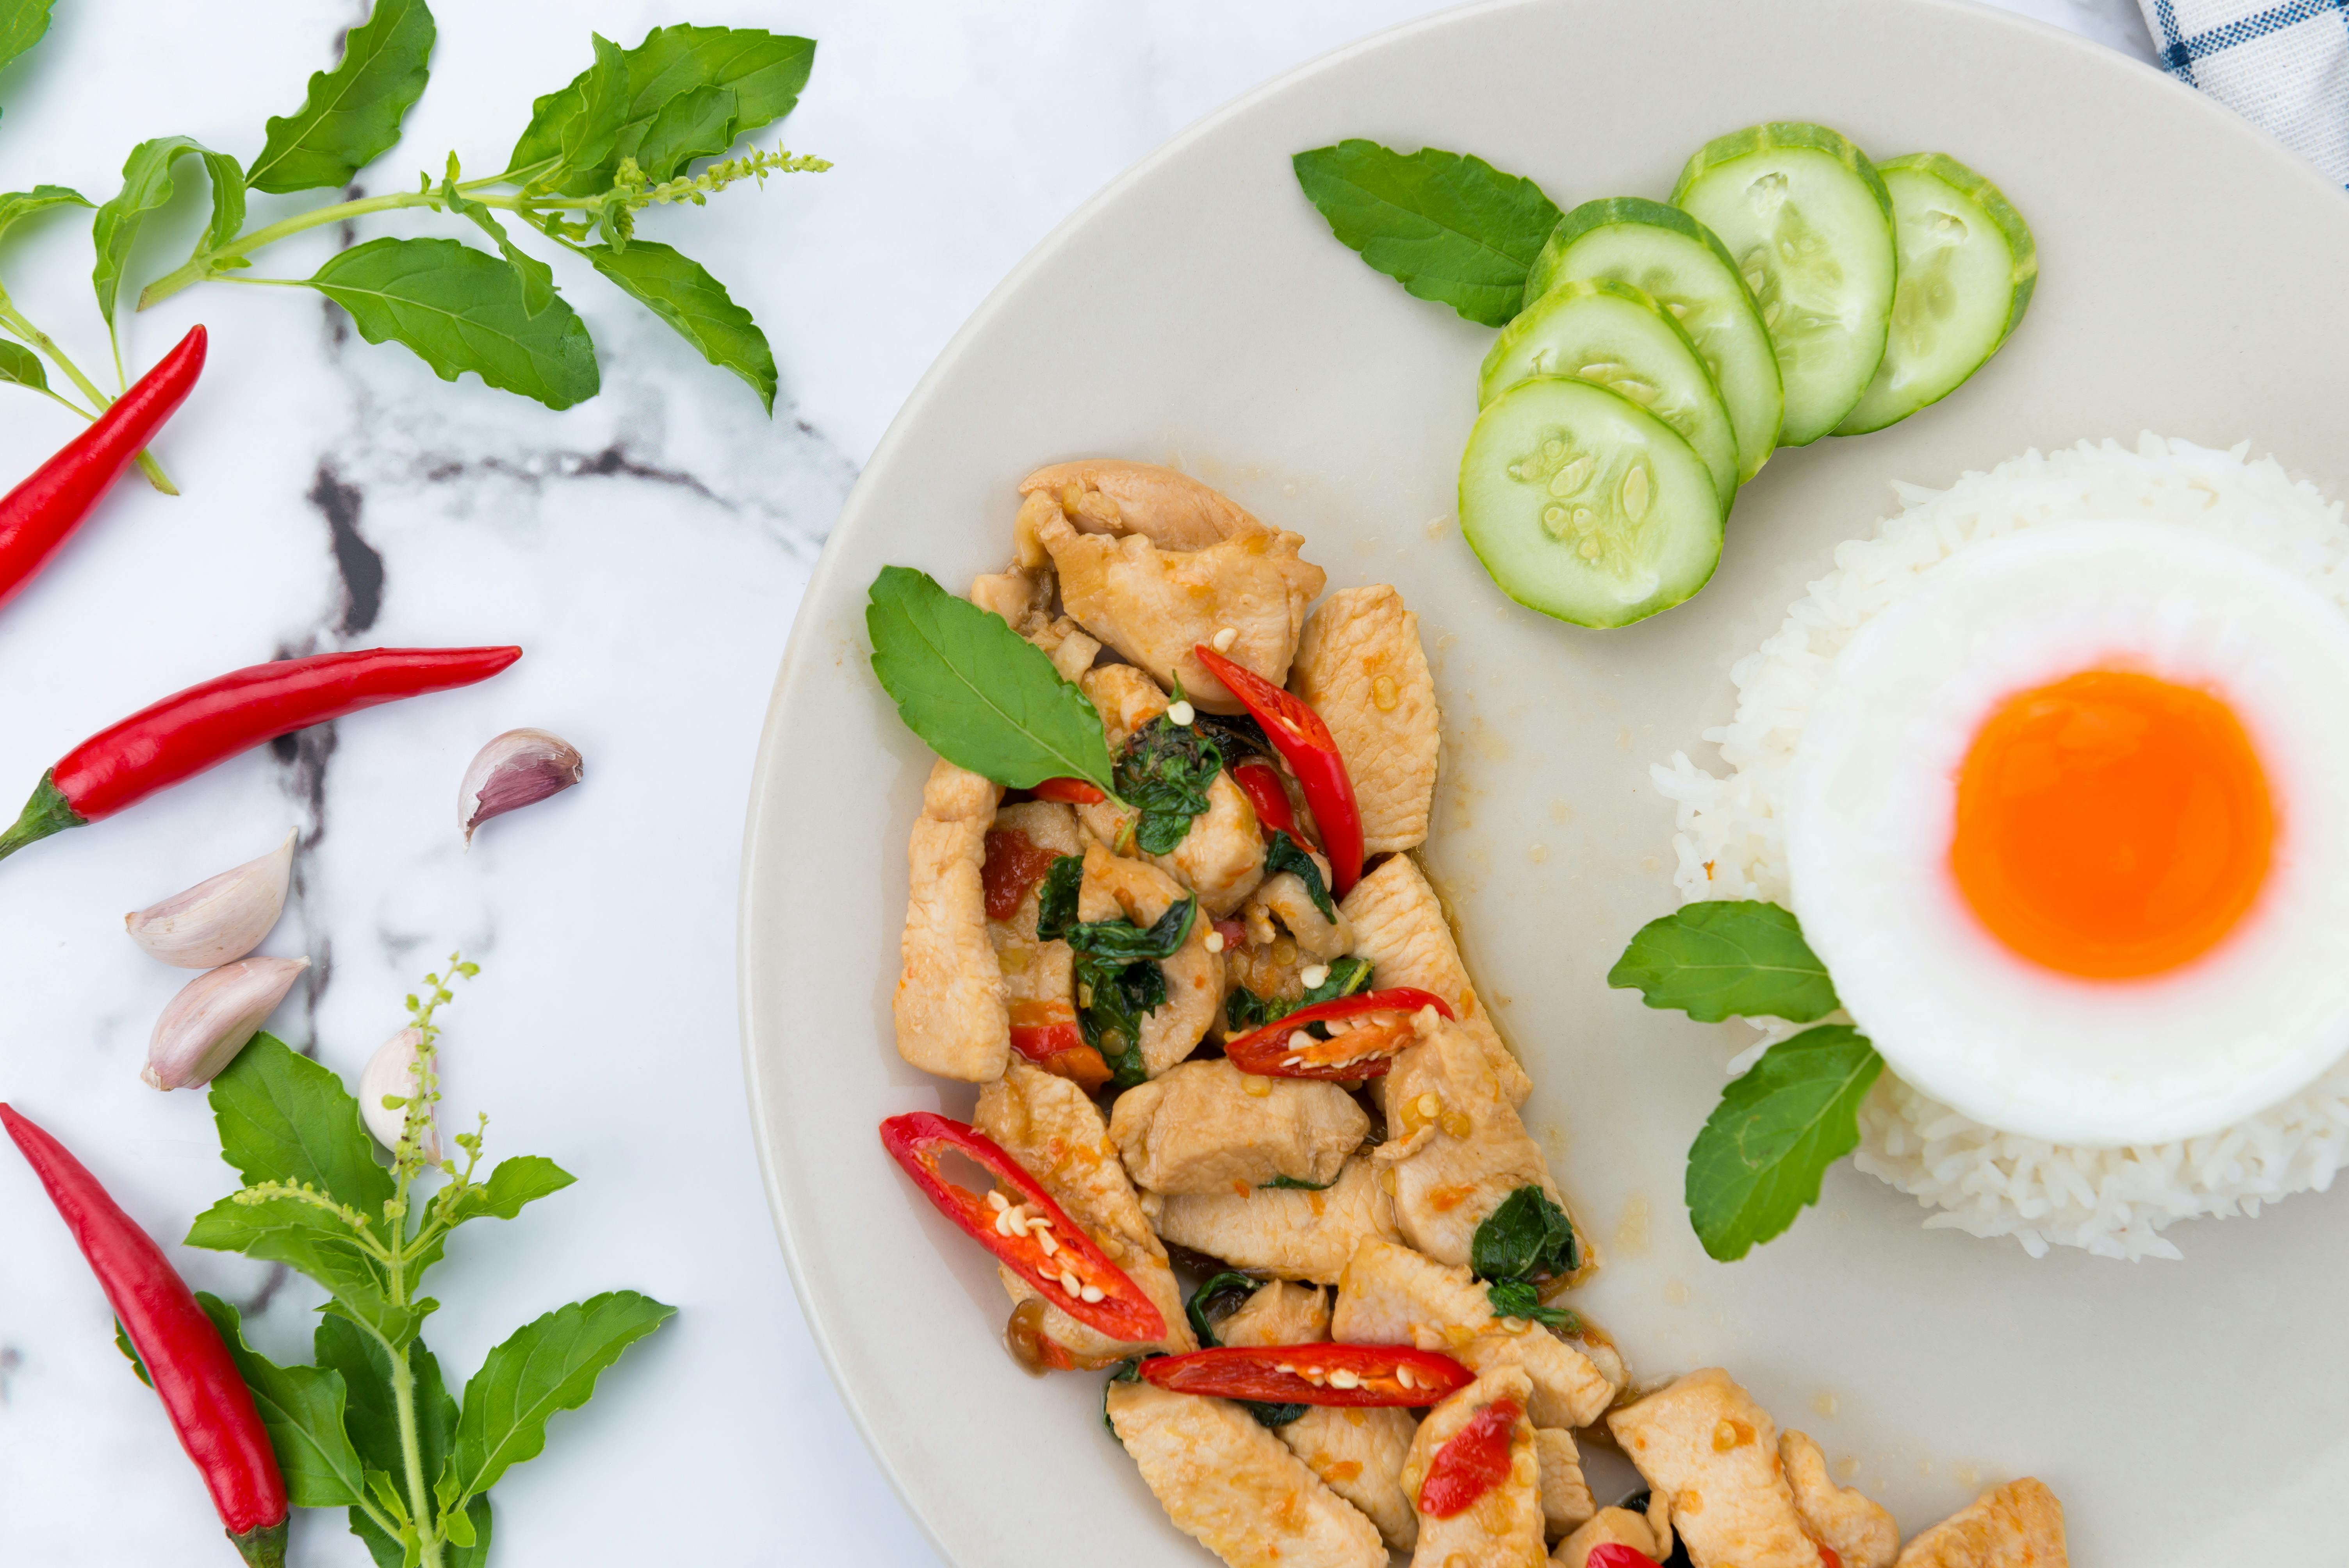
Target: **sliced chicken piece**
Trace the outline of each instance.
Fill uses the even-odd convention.
[[[968,598],[978,607],[999,615],[1024,637],[1030,635],[1049,619],[1050,583],[1047,576],[1014,569],[999,573],[981,574],[974,579]]]
[[[1479,1373],[1495,1367],[1522,1366],[1532,1379],[1531,1418],[1537,1427],[1568,1429],[1588,1426],[1606,1411],[1617,1390],[1581,1346],[1519,1318],[1495,1319],[1485,1289],[1464,1267],[1444,1266],[1405,1246],[1381,1241],[1365,1241],[1340,1275],[1331,1333],[1341,1343],[1404,1345],[1447,1353]]]
[[[1274,1281],[1263,1285],[1216,1326],[1216,1338],[1223,1346],[1253,1347],[1312,1344],[1327,1340],[1330,1309],[1327,1295],[1320,1287]]]
[[[1357,882],[1340,906],[1352,929],[1354,953],[1373,962],[1377,985],[1417,987],[1444,997],[1491,1061],[1511,1105],[1522,1104],[1532,1085],[1480,1003],[1434,890],[1411,857],[1395,854]]]
[[[1178,470],[1123,459],[1085,459],[1040,468],[1020,482],[1023,498],[1041,493],[1054,500],[1077,529],[1088,532],[1143,535],[1163,549],[1193,552],[1263,526],[1222,493]]]
[[[1157,1218],[1159,1233],[1166,1240],[1257,1274],[1335,1284],[1358,1245],[1366,1240],[1401,1241],[1391,1198],[1382,1189],[1371,1162],[1367,1158],[1349,1158],[1332,1187],[1319,1191],[1262,1187],[1165,1198]]]
[[[1783,1467],[1799,1513],[1811,1535],[1836,1553],[1845,1568],[1893,1568],[1899,1543],[1899,1530],[1891,1513],[1854,1489],[1839,1487],[1832,1480],[1824,1456],[1815,1440],[1798,1430],[1784,1432],[1779,1446]]]
[[[1539,1489],[1539,1463],[1534,1426],[1523,1413],[1531,1396],[1531,1382],[1520,1367],[1490,1370],[1428,1411],[1414,1436],[1401,1477],[1405,1494],[1416,1500],[1437,1452],[1480,1412],[1503,1399],[1516,1403],[1518,1411],[1510,1443],[1508,1476],[1462,1511],[1440,1519],[1422,1511],[1413,1568],[1546,1568],[1545,1517]]]
[[[1248,898],[1241,916],[1253,941],[1268,944],[1278,939],[1270,923],[1276,919],[1291,935],[1298,948],[1311,958],[1326,962],[1346,955],[1353,950],[1353,934],[1340,909],[1333,921],[1313,901],[1304,881],[1293,872],[1282,872],[1265,878]],[[1330,862],[1317,851],[1307,851],[1319,872],[1325,894],[1330,884]]]
[[[1299,559],[1300,535],[1269,528],[1219,495],[1210,512],[1193,511],[1177,522],[1135,520],[1102,490],[1077,491],[1071,513],[1071,487],[1030,489],[1016,531],[1037,541],[1051,558],[1066,610],[1092,634],[1169,687],[1179,678],[1190,700],[1209,712],[1237,713],[1242,706],[1192,653],[1229,628],[1226,656],[1278,686],[1286,682],[1309,604],[1327,582],[1324,571]],[[1217,534],[1211,542],[1174,545],[1153,539],[1153,528],[1169,539],[1203,540],[1211,528]]]
[[[1549,1560],[1554,1568],[1586,1568],[1589,1554],[1599,1544],[1623,1544],[1659,1563],[1669,1553],[1669,1546],[1660,1546],[1646,1519],[1639,1513],[1618,1507],[1607,1507],[1574,1531],[1559,1544]]]
[[[1783,1472],[1776,1430],[1767,1413],[1722,1369],[1711,1368],[1692,1374],[1608,1417],[1609,1429],[1656,1492],[1669,1495],[1671,1520],[1697,1568],[1817,1568],[1822,1560]]]
[[[1067,1080],[1015,1059],[1002,1078],[981,1090],[973,1124],[1012,1155],[1121,1269],[1134,1280],[1164,1317],[1168,1333],[1157,1344],[1175,1352],[1197,1348],[1164,1246],[1151,1229],[1112,1145],[1099,1112],[1083,1090]],[[1063,1347],[1079,1365],[1103,1365],[1134,1353],[1136,1344],[1112,1338],[1047,1305],[1040,1329],[1043,1337]],[[1026,1282],[1006,1268],[999,1274],[1016,1305],[1039,1295]]]
[[[1467,1264],[1475,1230],[1513,1191],[1536,1186],[1565,1208],[1538,1144],[1528,1135],[1485,1051],[1468,1031],[1428,1006],[1413,1019],[1415,1041],[1398,1053],[1383,1085],[1389,1139],[1373,1150],[1373,1159],[1394,1171],[1396,1214],[1406,1241],[1441,1264]]]
[[[1019,1041],[1046,1039],[1045,1031],[1075,1026],[1073,952],[1063,941],[1039,942],[1037,930],[1043,876],[1057,857],[1081,853],[1083,838],[1071,808],[1047,801],[1030,801],[999,808],[987,834],[983,880],[987,901],[988,932],[1002,977],[1015,1052],[1035,1061],[1034,1047],[1023,1052]],[[1057,1057],[1050,1068],[1094,1088],[1103,1074],[1097,1056],[1087,1048]]]
[[[1974,1503],[1911,1540],[1898,1559],[1899,1568],[2067,1568],[2068,1560],[2062,1506],[2052,1491],[2036,1479],[2024,1478],[1985,1493]]]
[[[1234,1568],[1387,1568],[1386,1548],[1371,1522],[1324,1485],[1283,1442],[1236,1403],[1162,1390],[1145,1382],[1111,1382],[1104,1400],[1110,1423],[1174,1524]]]
[[[984,1084],[1000,1077],[1009,1057],[1008,1005],[1002,975],[989,938],[982,880],[986,838],[1002,789],[991,781],[938,758],[924,786],[923,809],[908,840],[909,897],[902,945],[902,968],[893,1004],[898,1048],[907,1063],[940,1076]]]
[[[1200,897],[1203,910],[1211,916],[1225,916],[1241,906],[1263,878],[1265,846],[1252,804],[1226,771],[1209,782],[1209,809],[1194,819],[1185,837],[1169,854],[1146,858]],[[1133,732],[1166,712],[1167,696],[1147,675],[1132,665],[1112,665],[1090,670],[1080,683],[1102,717],[1105,735],[1112,758],[1122,753]],[[1083,822],[1094,837],[1129,855],[1141,855],[1132,835],[1139,812],[1112,799],[1081,808]]]
[[[1579,1462],[1578,1450],[1571,1433],[1560,1429],[1540,1428],[1535,1433],[1539,1470],[1540,1497],[1547,1532],[1551,1538],[1562,1537],[1593,1518],[1597,1508]]]
[[[1411,849],[1427,838],[1438,765],[1439,721],[1433,682],[1418,634],[1417,622],[1395,588],[1384,584],[1336,591],[1324,598],[1308,619],[1289,679],[1290,689],[1314,708],[1330,728],[1352,779],[1368,854]]]
[[[1067,681],[1076,682],[1090,670],[1102,645],[1080,627],[1073,620],[1064,615],[1057,617],[1029,635],[1029,640],[1047,654],[1058,673]]]
[[[1142,1019],[1140,1047],[1146,1073],[1154,1078],[1183,1060],[1195,1048],[1220,1009],[1223,984],[1221,963],[1206,944],[1211,923],[1199,917],[1183,945],[1159,965],[1165,980],[1166,1001]],[[1186,895],[1171,876],[1147,862],[1114,856],[1096,843],[1087,846],[1077,914],[1081,923],[1125,918],[1146,929]]]
[[[1333,1181],[1369,1130],[1369,1117],[1343,1088],[1330,1082],[1245,1075],[1225,1058],[1184,1063],[1118,1097],[1109,1131],[1136,1183],[1160,1194],[1247,1193],[1281,1177],[1319,1185]]]

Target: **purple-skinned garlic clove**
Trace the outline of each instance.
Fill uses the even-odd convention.
[[[422,1030],[410,1026],[391,1036],[369,1060],[360,1076],[358,1094],[363,1121],[377,1141],[388,1150],[395,1150],[405,1128],[407,1101],[423,1090],[417,1069]],[[436,1163],[441,1159],[435,1119],[429,1106],[421,1135],[421,1149],[428,1161]],[[400,1105],[387,1105],[387,1099],[399,1099]]]
[[[535,803],[579,782],[585,773],[582,754],[560,737],[543,729],[525,727],[507,731],[488,741],[469,766],[460,787],[460,818],[468,845],[477,827],[491,819]]]
[[[142,1080],[160,1089],[202,1087],[221,1072],[251,1040],[311,962],[306,958],[250,957],[216,968],[190,981],[165,1008],[154,1029]]]
[[[180,968],[211,969],[245,956],[262,943],[283,913],[296,837],[291,830],[278,848],[125,917],[127,933],[151,956]]]

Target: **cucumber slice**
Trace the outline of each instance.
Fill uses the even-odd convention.
[[[1995,186],[1962,164],[1938,152],[1906,155],[1878,166],[1893,202],[1899,273],[1883,362],[1860,400],[1834,433],[1849,436],[1882,428],[1943,397],[1970,377],[2008,337],[2028,307],[2038,273],[2034,242],[2026,222]]]
[[[1738,485],[1739,465],[1735,435],[1714,380],[1689,335],[1666,309],[1635,286],[1610,281],[1561,283],[1505,327],[1483,363],[1479,404],[1489,404],[1510,387],[1532,376],[1563,376],[1605,387],[1651,412],[1682,435],[1706,463],[1721,509],[1725,514]]]
[[[1458,503],[1464,534],[1498,585],[1519,603],[1579,625],[1606,628],[1629,624],[1688,599],[1711,577],[1719,561],[1723,512],[1706,466],[1677,431],[1630,400],[1591,383],[1566,377],[1540,377],[1517,382],[1486,407],[1476,420],[1463,457]]]
[[[1781,444],[1803,446],[1835,429],[1857,402],[1874,376],[1884,350],[1897,275],[1889,194],[1877,171],[1856,145],[1827,127],[1771,122],[1714,139],[1690,159],[1672,194],[1672,202],[1711,228],[1734,258],[1756,300],[1780,364],[1785,402]]]
[[[1637,197],[1593,200],[1567,213],[1553,231],[1529,273],[1525,297],[1527,309],[1561,282],[1607,280],[1634,285],[1663,305],[1684,329],[1711,372],[1736,436],[1739,480],[1752,480],[1776,446],[1784,407],[1778,362],[1750,292],[1725,246],[1702,223],[1679,209]]]

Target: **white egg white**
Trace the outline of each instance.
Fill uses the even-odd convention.
[[[1792,905],[1854,1019],[1904,1080],[1992,1128],[2064,1144],[2102,1148],[2193,1137],[2231,1124],[2299,1091],[2349,1049],[2349,617],[2292,574],[2241,549],[2171,523],[2086,521],[2044,524],[1963,552],[1918,577],[1913,591],[1870,619],[1829,665],[1795,752],[1785,829]],[[2008,696],[2092,668],[2129,668],[2220,694],[2244,725],[2264,769],[2279,821],[2273,862],[2255,907],[2216,949],[2172,973],[2134,981],[2088,981],[2058,974],[2017,956],[1979,924],[1949,871],[1957,772],[1982,721]]]

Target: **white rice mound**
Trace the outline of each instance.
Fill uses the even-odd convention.
[[[1788,898],[1781,810],[1795,745],[1827,667],[1862,624],[1910,590],[1923,573],[1954,552],[2048,521],[2140,518],[2186,524],[2243,547],[2293,573],[2349,611],[2349,526],[2313,485],[2292,480],[2272,459],[2247,461],[2248,443],[2221,452],[2146,433],[2132,451],[2113,441],[2018,457],[1939,491],[1896,483],[1902,512],[1835,551],[1833,569],[1792,606],[1780,630],[1731,670],[1740,697],[1733,722],[1704,733],[1731,771],[1716,778],[1680,753],[1651,773],[1677,810],[1675,882],[1684,900]],[[1997,1131],[1883,1074],[1862,1109],[1857,1165],[1933,1209],[1926,1226],[2014,1238],[2035,1258],[2054,1243],[2120,1259],[2183,1255],[2160,1232],[2180,1219],[2257,1215],[2262,1204],[2306,1190],[2324,1191],[2349,1155],[2349,1060],[2343,1061],[2296,1097],[2216,1133],[2183,1141],[2107,1150],[2073,1148]],[[1793,1026],[1757,1021],[1766,1037],[1730,1064],[1737,1072]]]

